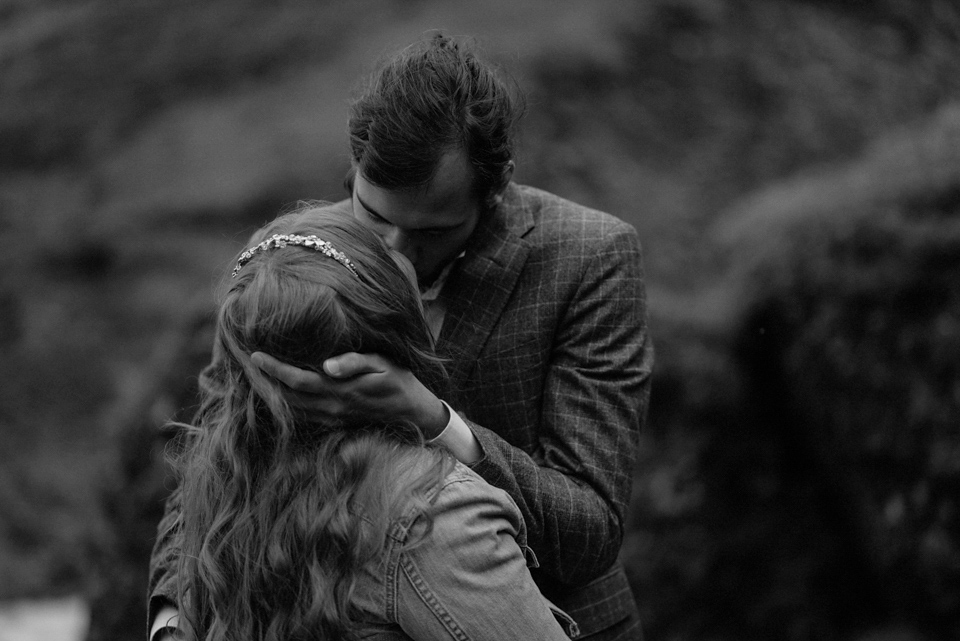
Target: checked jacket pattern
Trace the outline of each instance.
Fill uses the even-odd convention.
[[[511,184],[494,214],[480,222],[465,255],[452,272],[441,294],[448,307],[436,350],[450,360],[451,392],[448,402],[467,420],[484,449],[484,458],[472,467],[488,482],[507,491],[519,505],[528,529],[528,542],[540,563],[533,575],[544,594],[573,616],[585,637],[639,639],[636,609],[625,575],[616,560],[623,537],[624,519],[634,474],[639,436],[647,411],[654,351],[649,337],[640,243],[634,229],[623,221],[531,187]],[[634,622],[616,626],[629,616]]]

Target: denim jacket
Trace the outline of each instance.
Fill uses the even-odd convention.
[[[392,525],[382,560],[365,569],[358,586],[356,602],[360,610],[355,639],[389,641],[405,639],[475,641],[513,639],[536,640],[564,640],[579,634],[575,621],[541,595],[526,566],[537,566],[536,558],[526,544],[526,529],[519,509],[507,493],[486,483],[475,473],[460,463],[434,491],[434,522],[429,534],[410,550],[405,544],[425,531],[425,521],[407,512]]]

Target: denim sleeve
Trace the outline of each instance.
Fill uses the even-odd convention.
[[[414,639],[456,639],[462,641],[499,641],[503,639],[564,640],[568,638],[557,619],[567,617],[561,611],[556,617],[548,600],[541,595],[528,570],[524,551],[517,539],[523,527],[519,510],[506,493],[472,476],[459,476],[448,482],[442,489],[435,504],[436,514],[432,531],[420,546],[401,554],[395,577],[395,618],[402,629]],[[570,629],[575,635],[576,627],[570,619]]]

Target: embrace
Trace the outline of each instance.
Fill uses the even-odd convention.
[[[406,48],[382,65],[352,106],[349,124],[352,166],[346,182],[350,198],[334,204],[305,204],[258,230],[224,282],[212,362],[201,375],[202,406],[176,457],[179,485],[169,500],[150,564],[149,626],[151,640],[183,635],[191,639],[642,639],[635,597],[618,558],[639,440],[648,405],[653,351],[648,335],[640,245],[634,228],[612,216],[513,182],[515,128],[524,108],[521,94],[462,42],[438,35]]]

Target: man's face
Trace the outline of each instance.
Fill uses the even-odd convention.
[[[426,189],[407,192],[386,190],[370,183],[359,172],[355,175],[352,196],[353,213],[356,218],[383,238],[390,248],[404,255],[413,265],[421,286],[430,285],[441,270],[463,250],[479,219],[480,207],[473,191],[473,173],[465,153],[460,150],[449,152],[442,157],[436,174]]]

